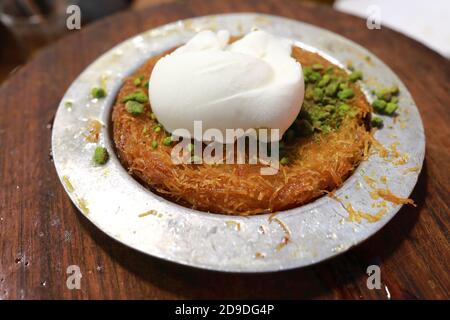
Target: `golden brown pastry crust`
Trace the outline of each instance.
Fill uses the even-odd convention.
[[[163,132],[156,133],[151,129],[158,123],[147,116],[152,108],[147,102],[144,115],[134,116],[127,112],[124,105],[121,101],[123,97],[137,90],[133,80],[139,75],[149,76],[157,60],[171,50],[148,60],[132,77],[127,78],[119,92],[112,112],[113,137],[119,157],[125,168],[153,191],[180,204],[196,209],[218,213],[246,215],[273,212],[298,206],[309,202],[322,195],[325,190],[331,191],[341,185],[365,156],[369,147],[370,135],[365,124],[365,119],[371,108],[357,84],[351,84],[356,96],[348,102],[359,110],[356,117],[346,119],[338,129],[328,134],[317,134],[309,138],[300,138],[294,143],[287,146],[287,152],[291,161],[289,165],[281,166],[277,174],[270,176],[260,174],[260,165],[241,164],[229,165],[186,164],[176,165],[172,163],[170,153],[173,146],[166,146],[161,142],[165,136]],[[319,63],[325,67],[334,66],[320,55],[295,47],[292,54],[304,67]],[[159,146],[155,149],[151,148],[152,141],[157,141]],[[146,94],[148,89],[141,88]],[[345,72],[340,69],[336,72]]]

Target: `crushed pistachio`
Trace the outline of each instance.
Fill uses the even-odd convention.
[[[351,99],[355,97],[354,82],[363,79],[363,74],[361,70],[357,70],[350,66],[351,74],[334,73],[335,67],[331,66],[326,67],[318,64],[303,67],[303,71],[305,82],[305,96],[301,111],[297,118],[291,126],[286,132],[281,142],[290,143],[294,141],[296,137],[308,137],[316,133],[329,133],[339,128],[343,121],[348,117],[354,117],[359,113],[359,109],[352,105]],[[383,91],[376,96],[378,97],[373,103],[373,107],[376,112],[384,114],[392,114],[396,109],[398,100],[396,96],[398,93],[398,87],[392,87]],[[382,119],[373,116],[371,126],[382,127]],[[389,97],[389,101],[383,99]],[[388,103],[392,104],[387,108]]]
[[[315,102],[319,102],[322,101],[324,94],[323,90],[320,88],[316,87],[315,89],[314,87],[313,94],[313,99]]]
[[[289,164],[290,161],[288,157],[282,157],[280,161],[281,166],[282,165],[286,165]]]
[[[387,102],[386,108],[385,106],[384,113],[386,113],[388,115],[393,115],[398,108],[398,105],[394,103],[390,102],[388,104]]]
[[[160,132],[162,129],[160,124],[158,124],[154,127],[153,131],[156,133]]]
[[[331,80],[331,78],[329,74],[325,74],[322,78],[318,83],[317,86],[321,88],[326,86]]]
[[[172,142],[172,137],[170,136],[166,137],[163,139],[163,144],[167,146],[169,146]]]
[[[326,87],[325,92],[326,95],[332,97],[336,95],[339,85],[337,82],[332,82]]]
[[[322,64],[318,63],[317,64],[313,64],[312,67],[313,70],[315,71],[319,71],[323,69],[324,68]]]
[[[339,85],[339,90],[344,90],[349,88],[348,83],[346,82],[340,82]]]
[[[65,101],[64,106],[69,109],[70,108],[74,107],[73,106],[73,102],[68,100],[69,101]]]
[[[351,99],[354,95],[354,93],[352,89],[350,88],[342,87],[342,90],[338,92],[337,96],[338,94],[339,99],[343,99],[343,100],[347,99]]]
[[[105,97],[107,94],[105,89],[100,87],[95,87],[91,89],[91,97],[99,99]]]
[[[399,91],[399,90],[398,86],[394,86],[392,87],[383,89],[376,93],[376,96],[380,99],[385,100],[383,101],[390,102],[392,98],[392,97],[398,95]]]
[[[126,96],[122,99],[122,103],[125,103],[129,101],[134,101],[142,103],[144,103],[148,102],[148,98],[146,94],[142,91],[136,91]]]
[[[125,105],[126,110],[133,115],[139,115],[143,113],[144,111],[144,105],[141,103],[135,101],[129,100],[131,101],[127,101]]]
[[[381,128],[383,125],[383,119],[379,117],[372,117],[371,120],[370,125],[371,123],[371,127],[376,128]]]
[[[380,99],[376,99],[372,104],[373,109],[378,113],[382,113],[384,110],[387,104],[386,101]]]
[[[319,81],[321,78],[321,74],[318,72],[309,67],[304,67],[303,70],[305,81],[311,83]]]
[[[94,163],[98,165],[103,165],[108,161],[109,157],[109,155],[107,149],[103,147],[99,146],[95,149],[94,153],[93,158]]]
[[[398,100],[399,89],[397,85],[392,87],[383,89],[377,92],[373,92],[377,98],[372,104],[375,112],[391,116],[395,115],[395,112],[398,108],[398,104],[399,98]]]
[[[358,80],[361,80],[363,76],[362,72],[359,70],[355,70],[350,74],[349,79],[352,82],[354,82]]]
[[[145,76],[140,75],[142,76],[140,76],[136,78],[135,78],[133,82],[135,86],[139,87],[141,85],[145,78],[143,77]]]

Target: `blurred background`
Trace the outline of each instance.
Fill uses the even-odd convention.
[[[77,31],[66,29],[66,10],[69,5],[75,4],[81,8],[81,26],[83,27],[94,21],[123,10],[132,10],[141,9],[145,7],[175,1],[183,3],[190,0],[0,0],[0,37],[2,45],[0,47],[0,83],[34,55],[37,51],[69,33]],[[450,0],[291,0],[295,1],[314,2],[320,5],[331,6],[338,10],[366,18],[374,13],[374,6],[379,9],[382,26],[387,26],[403,33],[421,42],[446,57],[450,59]]]

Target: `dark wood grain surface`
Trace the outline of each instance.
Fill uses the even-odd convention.
[[[302,4],[292,1],[205,1],[196,0],[153,7],[144,10],[121,13],[94,24],[42,51],[4,83],[0,88],[0,299],[104,298],[108,299],[229,298],[321,298],[386,299],[389,295],[393,298],[427,298],[448,299],[450,286],[449,263],[450,129],[450,65],[448,61],[419,43],[388,29],[368,30],[364,20],[336,12],[329,8]],[[308,268],[270,274],[249,275],[227,274],[198,270],[169,263],[137,253],[110,239],[77,212],[59,182],[50,155],[51,123],[60,99],[72,81],[93,60],[116,44],[137,33],[171,21],[201,15],[234,11],[250,11],[276,14],[308,22],[341,34],[366,47],[388,64],[402,79],[413,95],[423,118],[427,139],[426,158],[423,170],[412,196],[419,207],[404,207],[390,223],[372,238],[341,256]],[[366,285],[366,267],[377,263],[381,268],[382,290],[369,290]],[[80,290],[69,290],[66,286],[66,267],[74,264],[80,266],[83,276]]]

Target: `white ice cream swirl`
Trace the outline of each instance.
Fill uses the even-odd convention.
[[[229,44],[229,32],[223,30],[216,33],[209,31],[200,32],[184,45],[159,60],[153,69],[149,84],[149,93],[152,109],[160,123],[170,132],[182,128],[187,129],[193,137],[194,120],[202,120],[203,130],[215,128],[220,130],[225,137],[225,129],[258,129],[263,128],[280,130],[280,138],[293,122],[300,111],[304,95],[304,83],[301,65],[291,57],[292,45],[290,41],[259,30],[251,32],[239,40]]]

